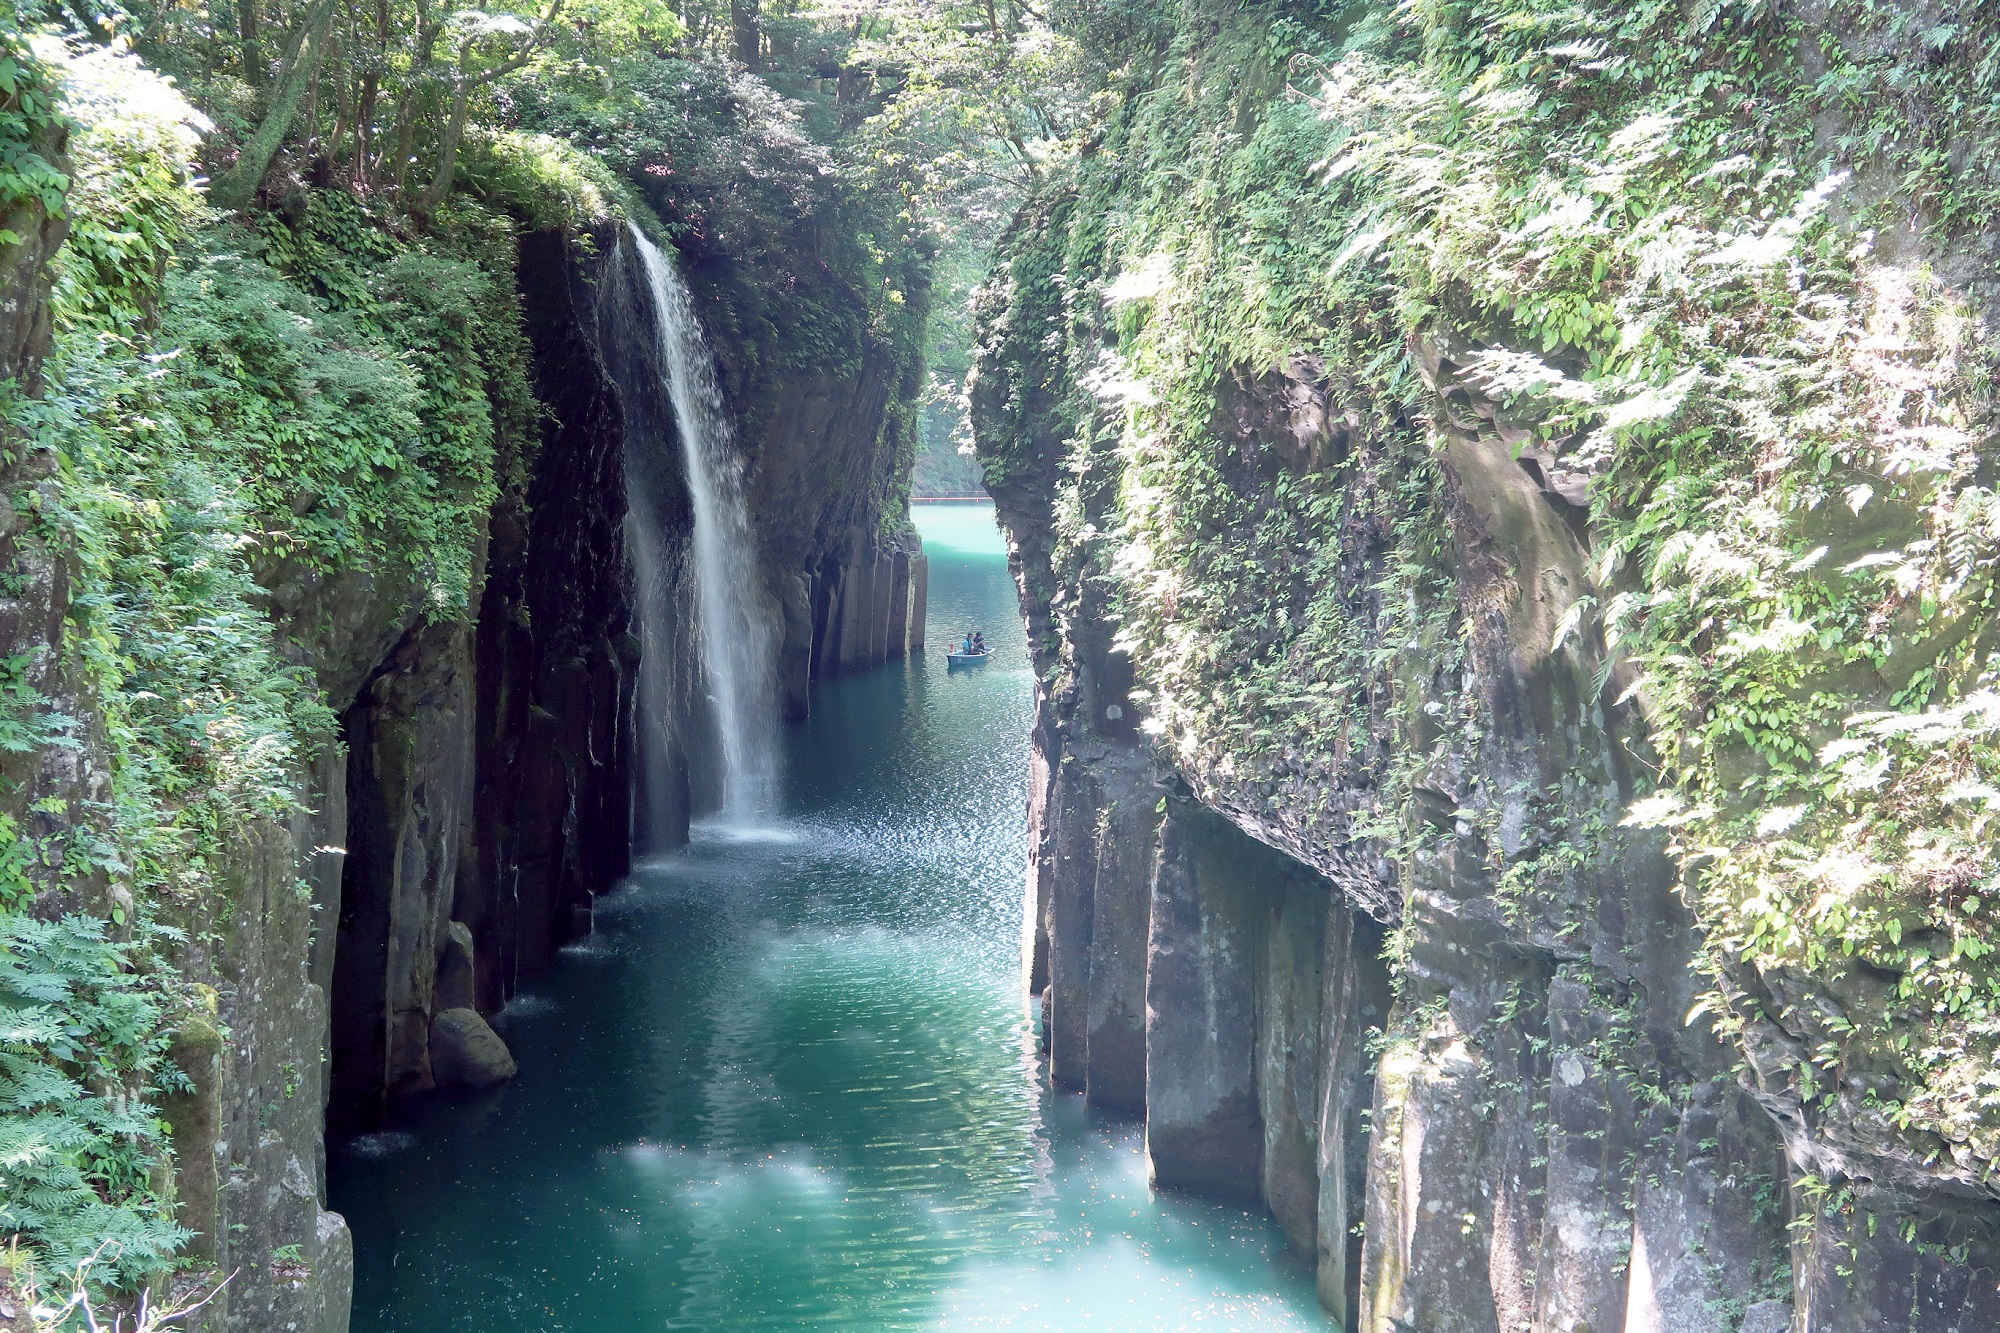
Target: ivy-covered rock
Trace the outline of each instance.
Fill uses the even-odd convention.
[[[1348,905],[1384,926],[1396,1007],[1379,1025],[1370,1166],[1342,1165],[1321,1122],[1321,1201],[1338,1185],[1346,1211],[1321,1214],[1321,1278],[1363,1328],[1734,1326],[1750,1299],[1788,1295],[1804,1328],[1946,1328],[1993,1318],[1991,1293],[1957,1275],[2000,1255],[1987,1100],[2000,981],[1989,958],[1996,620],[1989,507],[1992,279],[1986,205],[2000,93],[1984,18],[1878,6],[1545,6],[1502,0],[1396,8],[1190,4],[1172,7],[1172,32],[1105,23],[1088,31],[1129,75],[1103,133],[1023,211],[985,296],[974,418],[987,479],[1011,528],[1042,681],[1040,884],[1056,1071],[1090,1069],[1102,943],[1105,843],[1068,837],[1117,807],[1107,765],[1138,746],[1172,786],[1320,874]],[[1325,1229],[1365,1225],[1351,1268]]]

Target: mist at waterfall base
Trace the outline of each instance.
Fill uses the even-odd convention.
[[[776,793],[778,755],[774,661],[776,608],[762,604],[763,577],[753,536],[733,430],[693,299],[674,261],[632,226],[628,230],[642,286],[651,306],[658,373],[667,391],[693,521],[689,551],[701,665],[723,761],[719,823],[752,828],[770,816]],[[632,422],[625,443],[627,533],[635,569],[638,619],[643,647],[639,707],[647,804],[641,831],[665,829],[673,822],[663,811],[670,787],[667,757],[673,714],[671,681],[666,674],[677,604],[662,523],[661,438]]]
[[[475,1100],[421,1102],[390,1132],[331,1148],[332,1205],[350,1219],[356,1243],[355,1333],[797,1329],[1325,1330],[1308,1273],[1271,1224],[1240,1209],[1148,1192],[1139,1127],[1089,1113],[1076,1095],[1047,1089],[1021,987],[1020,940],[1026,858],[1024,809],[1033,679],[991,506],[919,506],[916,516],[931,560],[931,649],[920,659],[821,686],[810,722],[787,729],[782,808],[762,835],[708,828],[689,849],[647,863],[597,910],[597,933],[566,951],[554,973],[508,1008],[501,1025],[522,1066],[516,1083]],[[948,670],[942,644],[975,627],[997,646],[994,661],[971,670]]]

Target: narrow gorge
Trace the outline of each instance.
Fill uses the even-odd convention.
[[[0,1232],[0,1329],[332,1333],[674,1328],[1333,1329],[1356,1333],[1960,1333],[2000,1327],[1999,555],[1992,341],[2000,184],[2000,20],[1971,4],[1274,0],[567,0],[448,13],[417,0],[128,0],[106,9],[0,0]]]

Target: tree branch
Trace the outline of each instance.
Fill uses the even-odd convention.
[[[490,69],[474,74],[469,69],[480,34],[469,35],[460,45],[450,118],[440,145],[438,169],[420,204],[421,211],[428,213],[436,210],[449,192],[455,174],[456,156],[469,110],[469,103],[474,90],[492,83],[526,65],[552,30],[565,0],[551,0],[548,9],[514,57]]]

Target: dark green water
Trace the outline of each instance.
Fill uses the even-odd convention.
[[[1241,1211],[1148,1192],[1139,1128],[1087,1114],[1076,1096],[1048,1091],[1034,1052],[1020,971],[1026,759],[1032,684],[1004,557],[989,505],[917,508],[932,563],[929,655],[821,689],[812,720],[788,736],[786,815],[767,836],[699,837],[692,848],[646,867],[598,909],[598,930],[503,1018],[523,1072],[513,1085],[476,1102],[431,1103],[395,1131],[332,1148],[331,1202],[353,1224],[357,1248],[356,1333],[636,1332],[669,1329],[1325,1329],[1307,1273],[1272,1226]],[[947,672],[940,645],[975,625],[998,647],[997,660],[972,671]]]

